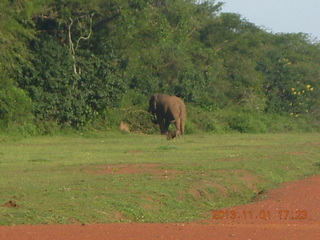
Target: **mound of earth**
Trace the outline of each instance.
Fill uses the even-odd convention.
[[[14,208],[18,208],[19,206],[19,205],[16,201],[12,200],[11,200],[7,202],[2,205],[3,207]]]

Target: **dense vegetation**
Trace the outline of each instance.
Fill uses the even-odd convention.
[[[0,121],[1,129],[15,129],[27,133],[44,133],[65,127],[76,128],[105,126],[112,127],[118,125],[119,120],[126,120],[134,128],[145,131],[151,127],[145,110],[149,96],[156,92],[174,94],[183,98],[189,106],[189,120],[186,131],[192,132],[197,129],[221,132],[232,130],[243,132],[260,132],[286,130],[317,130],[319,119],[320,89],[319,84],[320,44],[305,34],[272,34],[243,19],[237,14],[220,12],[222,4],[214,1],[200,2],[193,0],[1,0],[0,5]]]

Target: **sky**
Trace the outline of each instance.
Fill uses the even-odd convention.
[[[218,0],[215,2],[224,2],[224,6],[222,8],[222,12],[229,12],[238,13],[246,20],[273,33],[277,33],[281,32],[286,33],[297,33],[301,32],[310,34],[312,38],[316,38],[320,41],[320,0]]]

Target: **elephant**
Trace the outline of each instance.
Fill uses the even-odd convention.
[[[169,126],[171,123],[175,123],[176,130],[174,135],[177,136],[183,135],[185,130],[186,110],[186,106],[181,98],[175,96],[171,96],[164,94],[154,94],[149,101],[149,107],[148,112],[152,114],[152,118],[151,119],[154,124],[159,124],[160,130],[163,135],[167,135]]]

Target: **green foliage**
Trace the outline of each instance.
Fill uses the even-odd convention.
[[[21,125],[21,127],[27,124],[32,124],[32,104],[31,100],[24,91],[16,86],[15,85],[12,80],[7,77],[7,76],[0,72],[0,128],[8,130],[8,129],[12,124],[17,126]]]
[[[302,119],[313,119],[312,127],[320,120],[320,90],[319,81],[320,47],[319,42],[311,41],[307,34],[271,34],[233,13],[220,13],[222,4],[215,1],[171,0],[166,1],[142,0],[129,1],[79,0],[21,0],[11,1],[5,0],[0,3],[0,19],[3,24],[0,27],[0,70],[13,83],[9,94],[2,93],[2,101],[7,102],[25,93],[31,98],[35,120],[39,131],[50,132],[49,128],[71,127],[78,129],[106,121],[114,128],[124,119],[131,125],[140,125],[136,130],[147,132],[153,132],[147,120],[149,116],[146,112],[148,98],[155,93],[166,93],[182,97],[187,104],[196,107],[199,117],[192,113],[188,116],[187,132],[201,131],[226,132],[235,130],[242,132],[264,132],[269,130],[269,115],[282,116],[293,122]],[[1,122],[16,122],[12,116],[6,115]]]
[[[254,112],[242,111],[235,111],[227,118],[228,124],[229,125],[231,129],[235,130],[241,133],[265,133],[267,132],[267,128],[260,115]]]
[[[38,5],[36,0],[30,1],[26,0],[14,1],[4,0],[0,2],[0,40],[0,68],[11,74],[13,74],[19,71],[21,63],[25,63],[27,60],[29,55],[28,46],[28,40],[35,38],[35,30],[31,19],[34,13],[39,10]]]
[[[122,99],[121,103],[121,107],[113,110],[113,114],[108,114],[105,115],[107,119],[112,115],[112,119],[117,115],[116,120],[111,125],[118,127],[121,121],[125,123],[129,127],[131,131],[138,133],[154,133],[158,132],[158,126],[153,124],[150,120],[150,115],[147,111],[149,98],[142,94],[133,90],[128,90]]]
[[[276,49],[265,49],[265,58],[259,64],[257,69],[265,75],[264,89],[268,98],[268,105],[266,109],[267,112],[276,113],[287,113],[294,116],[301,114],[309,115],[309,111],[313,112],[319,100],[316,96],[318,91],[316,82],[319,77],[314,68],[314,64],[319,62],[319,57],[313,54],[319,50],[319,45],[311,44],[306,35],[300,34],[288,34],[275,37],[273,37],[276,44],[280,47]]]
[[[110,73],[108,66],[103,60],[87,52],[81,52],[78,62],[82,75],[78,75],[73,72],[73,61],[69,51],[53,38],[49,35],[45,35],[38,41],[34,42],[33,51],[34,49],[36,57],[32,62],[34,68],[27,68],[20,77],[19,84],[28,91],[34,103],[34,110],[37,118],[44,121],[56,121],[60,124],[70,125],[77,128],[82,127],[93,119],[107,107],[114,107],[121,96],[124,87],[122,82]]]

